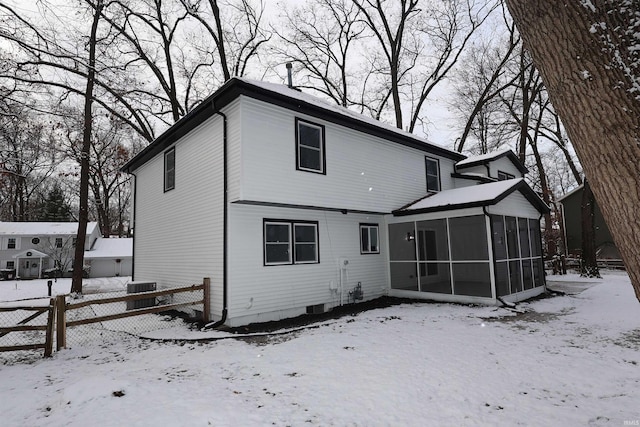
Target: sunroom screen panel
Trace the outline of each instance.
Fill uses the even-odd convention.
[[[487,242],[486,223],[485,216],[480,215],[473,216],[454,218],[449,219],[451,254],[452,261],[467,261],[488,260],[489,256]]]
[[[454,263],[452,267],[453,271],[454,293],[458,295],[486,297],[492,297],[489,263]]]

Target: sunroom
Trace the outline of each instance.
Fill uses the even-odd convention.
[[[545,288],[540,227],[540,217],[549,209],[522,178],[503,181],[444,191],[433,194],[395,211],[387,220],[388,228],[391,295],[396,296],[455,302],[493,304],[503,301],[517,302],[539,295]]]

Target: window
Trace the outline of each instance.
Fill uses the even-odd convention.
[[[61,238],[55,238],[55,247],[58,248],[62,248],[63,246],[63,239]]]
[[[439,160],[433,158],[425,157],[427,190],[427,191],[432,192],[436,192],[440,191]]]
[[[516,177],[512,174],[506,173],[507,172],[498,171],[498,180],[504,180],[513,179]]]
[[[32,243],[32,244],[36,245],[40,243],[40,239],[38,237],[34,237],[34,239],[33,237],[31,241]]]
[[[296,149],[297,169],[310,172],[325,174],[325,149],[324,126],[296,119]]]
[[[264,220],[264,261],[265,265],[277,265],[319,263],[318,238],[318,222],[312,222],[294,221],[284,220]]]
[[[77,244],[77,239],[78,238],[74,237],[72,239],[72,247],[74,247],[75,248]]]
[[[7,261],[6,264],[6,269],[14,269],[15,267],[15,262],[13,261]]]
[[[175,148],[172,148],[164,152],[164,192],[171,190],[175,188]]]
[[[17,245],[16,238],[8,238],[7,243],[7,249],[17,249]]]
[[[379,229],[378,224],[360,224],[361,254],[380,254],[379,241]]]

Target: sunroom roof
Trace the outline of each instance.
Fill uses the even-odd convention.
[[[394,215],[399,216],[476,207],[495,205],[514,192],[518,191],[537,209],[542,213],[548,212],[549,208],[526,183],[523,178],[501,181],[442,191],[422,198],[393,212]]]

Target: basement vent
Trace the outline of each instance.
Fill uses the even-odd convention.
[[[155,291],[156,289],[156,282],[131,282],[127,284],[127,294],[132,294],[144,292]],[[144,298],[133,300],[127,301],[127,310],[139,309],[140,308],[152,307],[156,305],[156,300],[155,296],[150,298]]]
[[[324,305],[325,304],[319,304],[317,305],[311,305],[306,307],[306,313],[309,314],[320,314],[325,312]]]

